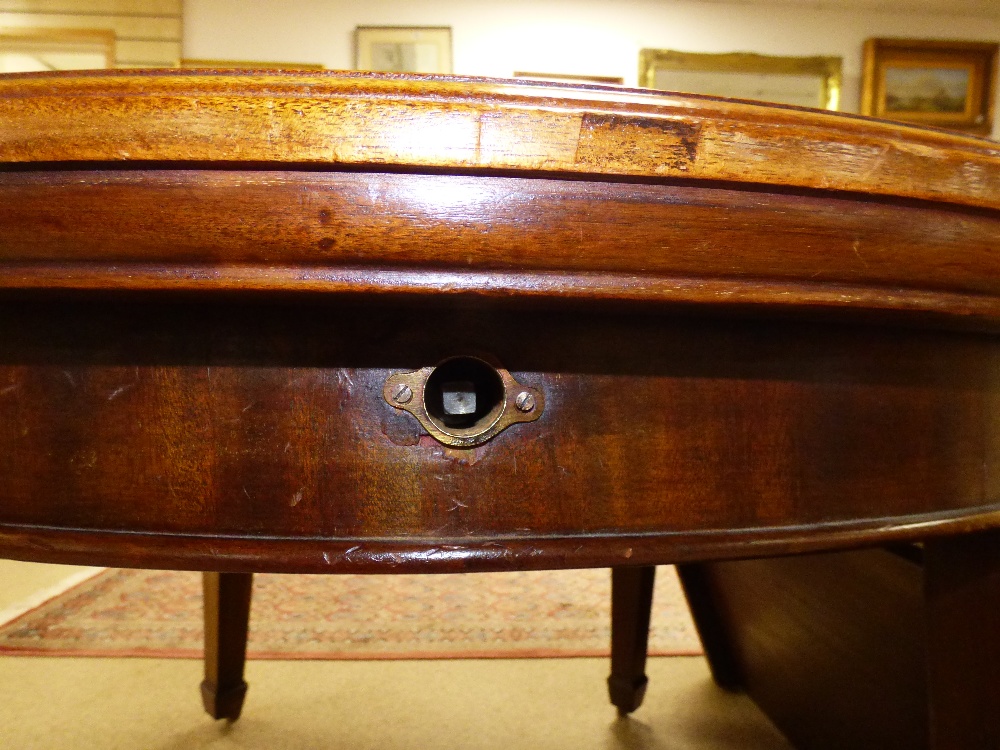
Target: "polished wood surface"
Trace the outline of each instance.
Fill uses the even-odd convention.
[[[391,295],[461,301],[478,298],[592,302],[620,301],[759,309],[905,319],[921,315],[959,325],[994,329],[1000,317],[1000,262],[991,250],[1000,225],[994,212],[952,205],[888,201],[841,193],[788,194],[779,189],[716,183],[645,183],[486,175],[233,169],[117,168],[102,164],[83,169],[11,171],[0,182],[0,238],[5,264],[0,289],[52,289],[181,292],[235,291],[292,295]]]
[[[733,625],[724,613],[724,605],[712,581],[712,570],[708,565],[694,563],[677,566],[676,570],[714,682],[725,690],[735,692],[743,689],[745,680],[733,643]]]
[[[505,170],[626,177],[678,178],[869,193],[997,208],[1000,204],[995,142],[838,113],[616,87],[450,77],[360,73],[305,74],[291,71],[159,71],[7,75],[0,82],[0,116],[13,125],[0,135],[0,160],[7,162],[216,162],[450,169]]]
[[[727,689],[744,689],[797,747],[819,750],[901,748],[945,750],[998,747],[1000,739],[996,707],[1000,701],[1000,632],[997,614],[1000,597],[1000,537],[995,532],[930,542],[924,547],[900,551],[881,549],[734,562],[704,563],[681,567],[685,586],[697,578],[704,606],[692,608],[717,680]]]
[[[835,548],[988,528],[1000,521],[997,399],[1000,268],[991,247],[1000,223],[984,186],[1000,178],[1000,162],[987,142],[820,112],[594,87],[388,76],[158,72],[141,74],[21,75],[0,77],[0,158],[0,471],[7,493],[0,517],[0,547],[18,558],[249,571],[466,570],[642,564]],[[473,449],[443,447],[381,396],[387,377],[467,353],[484,353],[546,398],[545,413]],[[472,117],[480,125],[476,163],[447,126]],[[690,130],[690,163],[679,167],[665,155]],[[577,123],[575,162],[565,161],[570,135],[552,119]],[[840,169],[819,170],[832,153]]]
[[[898,748],[929,748],[925,669],[923,659],[921,580],[919,565],[884,550],[863,551],[695,565],[684,574],[702,576],[714,607],[692,608],[700,633],[717,632],[723,637],[704,641],[711,665],[727,664],[722,673],[724,687],[746,691],[796,747],[813,750]]]
[[[370,75],[161,71],[142,74],[11,75],[0,78],[0,163],[5,164],[0,242],[7,265],[0,288],[280,291],[286,293],[403,293],[416,296],[622,299],[718,305],[923,312],[995,327],[1000,315],[997,260],[990,250],[1000,204],[1000,153],[990,141],[843,115],[610,87]]]
[[[623,567],[612,568],[611,636],[611,673],[608,679],[609,694],[612,704],[616,706],[622,716],[635,711],[642,703],[648,682],[645,672],[651,610],[655,579],[655,566]]]
[[[926,643],[930,732],[933,748],[953,750],[976,747],[1000,747],[1000,626],[1000,534],[993,532],[966,538],[952,538],[927,542],[925,554]]]
[[[204,572],[203,576],[204,628],[204,661],[205,677],[201,686],[203,702],[206,712],[214,718],[234,721],[239,718],[248,686],[244,679],[248,630],[252,590],[252,574]]]
[[[991,699],[992,654],[967,671],[976,651],[948,647],[954,633],[975,644],[979,608],[994,600],[996,562],[972,535],[1000,527],[1000,264],[1000,150],[991,141],[832,113],[598,86],[362,74],[162,72],[0,75],[0,554],[19,559],[208,570],[210,651],[206,704],[219,716],[239,711],[220,697],[242,689],[239,652],[250,572],[433,572],[608,566],[618,571],[617,673],[631,686],[620,707],[638,703],[648,566],[690,562],[683,579],[719,680],[746,685],[751,673],[726,630],[737,613],[707,623],[722,601],[705,563],[908,542],[926,544],[928,639],[934,748],[972,746],[996,729],[981,717]],[[469,449],[441,444],[385,392],[389,376],[431,368],[456,355],[480,357],[538,395],[538,416]],[[730,592],[746,615],[761,605],[752,577]],[[862,647],[882,637],[878,618],[850,636]],[[863,570],[837,590],[868,586]]]
[[[975,334],[742,320],[701,320],[652,314],[368,307],[74,301],[10,302],[0,316],[0,468],[6,493],[0,538],[11,557],[235,571],[278,570],[309,572],[447,571],[659,563],[704,557],[804,550],[952,533],[996,521],[998,356],[991,338]],[[476,449],[450,449],[425,436],[414,418],[384,402],[382,385],[391,373],[426,365],[468,349],[490,351],[523,382],[546,392],[547,408],[539,421],[515,426]]]

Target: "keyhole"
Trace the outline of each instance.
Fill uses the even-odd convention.
[[[443,362],[429,375],[424,388],[424,405],[430,419],[442,429],[453,430],[474,431],[487,428],[496,420],[505,400],[504,382],[497,370],[482,360],[472,357],[454,357]]]

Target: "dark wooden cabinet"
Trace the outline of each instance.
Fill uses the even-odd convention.
[[[377,75],[167,72],[0,76],[0,554],[16,559],[208,570],[221,618],[229,601],[240,621],[248,572],[429,572],[615,566],[629,643],[618,644],[631,691],[641,673],[644,568],[681,562],[717,677],[759,696],[756,645],[736,619],[764,606],[764,571],[808,570],[811,558],[750,562],[744,560],[925,542],[926,580],[886,611],[886,629],[921,601],[921,660],[898,663],[925,670],[932,718],[913,730],[934,747],[990,747],[998,652],[989,628],[997,568],[986,533],[1000,525],[1000,260],[1000,152],[992,142],[844,115],[615,88]],[[222,644],[211,690],[241,690]],[[793,573],[805,598],[837,582]],[[857,635],[859,655],[867,648],[877,629]],[[849,610],[824,600],[834,621]]]

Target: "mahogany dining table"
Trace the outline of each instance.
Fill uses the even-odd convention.
[[[391,74],[162,70],[0,75],[0,556],[18,560],[206,571],[206,707],[217,718],[239,716],[251,576],[256,572],[395,574],[609,567],[613,575],[612,700],[624,715],[641,702],[654,565],[677,564],[716,682],[748,693],[798,748],[1000,748],[1000,146],[985,139],[839,113],[609,86]]]

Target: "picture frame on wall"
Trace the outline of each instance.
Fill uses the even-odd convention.
[[[452,52],[451,27],[413,26],[358,26],[355,30],[355,69],[368,71],[444,74],[452,73]]]
[[[186,69],[239,70],[288,70],[321,71],[326,69],[322,63],[307,63],[264,61],[254,61],[222,59],[182,58],[177,66]]]
[[[546,73],[515,71],[513,77],[519,79],[523,79],[540,82],[549,82],[585,85],[589,84],[606,85],[615,85],[620,86],[624,85],[624,78],[615,76],[566,74],[558,73]]]
[[[0,28],[0,73],[114,68],[116,63],[116,38],[114,30],[88,29],[30,28]]]
[[[644,49],[640,51],[639,85],[648,88],[731,98],[762,101],[831,110],[839,110],[842,73],[842,58],[818,56],[779,56],[740,52],[728,53],[696,53],[673,50]]]
[[[976,134],[987,135],[992,132],[999,44],[988,42],[875,38],[865,42],[862,90],[862,114],[922,125],[929,125]]]

